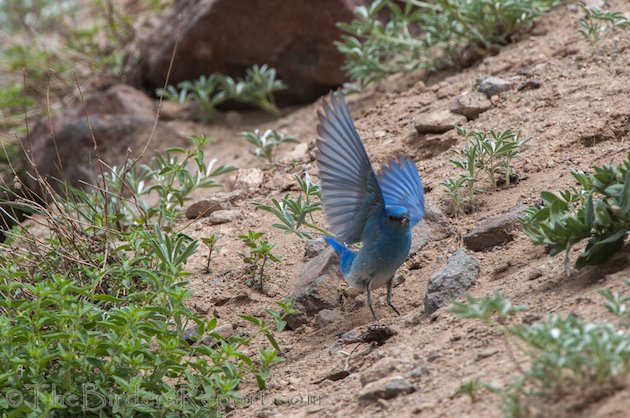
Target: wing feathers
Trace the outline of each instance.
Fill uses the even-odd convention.
[[[383,208],[383,198],[381,190],[362,142],[357,132],[346,104],[340,92],[330,94],[329,101],[323,100],[323,112],[318,112],[319,123],[318,128],[319,137],[317,144],[323,205],[332,232],[336,235],[338,240],[350,244],[360,241],[366,223],[375,206]]]
[[[386,205],[401,206],[405,207],[409,210],[411,227],[419,222],[424,215],[425,210],[424,203],[424,191],[420,177],[414,162],[405,156],[399,163],[393,162],[388,165],[378,177],[378,181],[382,191],[384,200]]]

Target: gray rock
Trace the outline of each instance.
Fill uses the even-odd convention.
[[[528,273],[528,279],[531,280],[535,280],[542,276],[543,275],[545,271],[545,267],[544,266],[540,266],[535,268]]]
[[[337,308],[333,309],[323,309],[315,315],[315,320],[317,324],[320,328],[323,328],[338,320],[341,316],[341,310]]]
[[[443,133],[455,128],[456,127],[461,125],[467,121],[465,116],[453,113],[447,110],[427,114],[423,114],[417,117],[414,123],[416,131],[421,134],[434,133]]]
[[[450,110],[454,113],[460,114],[465,116],[470,120],[477,118],[482,113],[492,107],[492,103],[484,93],[478,92],[468,92],[455,98],[452,103]]]
[[[525,207],[521,205],[497,217],[483,222],[476,227],[470,232],[463,236],[463,242],[466,248],[475,251],[483,251],[490,250],[497,246],[503,245],[508,242],[513,240],[514,232],[522,229],[522,224],[519,219]]]
[[[219,211],[212,212],[209,217],[209,222],[212,224],[220,224],[230,222],[239,217],[241,212],[238,210],[217,210]]]
[[[430,242],[441,240],[451,236],[453,232],[449,222],[438,207],[427,206],[425,209],[425,218],[412,229],[413,237],[409,257],[414,255]]]
[[[483,79],[480,83],[478,89],[479,92],[486,94],[487,98],[509,90],[513,88],[513,83],[509,81],[496,77],[492,76],[488,76]]]
[[[384,357],[375,363],[366,370],[362,372],[359,378],[362,386],[366,386],[368,384],[386,377],[391,375],[395,372],[400,373],[401,369],[403,368],[398,360],[390,357]]]
[[[410,371],[410,376],[414,378],[418,378],[428,374],[429,372],[429,366],[427,362],[423,361],[415,367]]]
[[[306,249],[306,258],[313,258],[319,255],[323,251],[327,248],[327,245],[323,238],[317,238],[315,239],[311,239],[306,241],[305,245]]]
[[[336,381],[344,379],[350,375],[351,371],[344,368],[336,368],[321,377],[311,382],[315,384],[320,384],[326,381]]]
[[[235,188],[251,193],[256,192],[261,186],[263,182],[263,173],[261,169],[255,168],[249,168],[247,169],[242,169],[238,170]]]
[[[368,384],[359,392],[359,400],[374,401],[381,399],[390,399],[398,396],[402,394],[408,394],[416,391],[415,387],[406,379],[396,374],[395,376],[387,377]]]
[[[495,354],[499,353],[499,350],[495,348],[491,348],[487,349],[477,353],[476,359],[477,361],[494,356]]]
[[[311,318],[324,309],[333,309],[338,308],[341,294],[340,291],[341,279],[337,276],[338,266],[338,258],[333,249],[329,248],[314,258],[308,261],[302,268],[298,274],[294,287],[289,295],[296,300],[296,308],[300,310],[300,314],[288,316],[287,321],[289,328],[295,329],[301,325],[309,322]]]
[[[480,270],[480,265],[478,260],[468,254],[464,248],[459,248],[448,260],[446,265],[430,277],[424,301],[424,305],[425,313],[431,314],[439,308],[447,305],[452,300],[464,294],[477,280]]]
[[[195,202],[187,208],[185,214],[188,219],[196,219],[196,218],[209,216],[214,212],[221,210],[226,210],[230,208],[231,202],[235,200],[244,193],[240,190],[235,190],[230,192],[219,192],[214,194],[207,198]]]
[[[292,150],[288,151],[283,157],[283,161],[290,163],[295,160],[298,161],[302,159],[307,155],[309,148],[309,144],[305,142],[294,145]]]
[[[356,330],[349,331],[341,335],[334,346],[329,351],[329,355],[334,355],[341,351],[345,345],[360,343],[383,345],[389,339],[398,334],[397,331],[390,327],[379,323],[375,323],[364,327],[364,331],[360,332]]]

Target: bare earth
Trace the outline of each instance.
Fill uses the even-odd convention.
[[[413,119],[424,112],[448,109],[453,98],[473,88],[478,75],[494,75],[513,82],[516,88],[533,79],[542,82],[539,89],[511,90],[494,99],[492,108],[463,126],[468,129],[516,129],[533,138],[515,164],[525,178],[512,186],[483,196],[480,210],[458,218],[448,218],[455,233],[449,238],[429,244],[398,271],[406,280],[394,289],[394,301],[404,315],[397,317],[385,304],[385,290],[376,291],[375,308],[384,323],[399,333],[380,346],[354,343],[335,355],[328,354],[340,334],[374,323],[361,293],[345,303],[344,316],[326,327],[306,326],[277,335],[286,361],[274,367],[266,396],[232,412],[230,416],[285,417],[290,416],[357,417],[501,417],[497,396],[485,395],[475,404],[466,396],[453,396],[462,383],[477,378],[496,383],[507,383],[518,371],[501,335],[477,322],[458,319],[444,307],[431,316],[423,314],[423,300],[429,276],[446,264],[447,257],[460,246],[460,237],[484,220],[491,219],[519,203],[529,205],[536,201],[543,190],[557,191],[574,185],[569,168],[589,171],[593,165],[623,161],[630,144],[630,30],[610,35],[597,50],[577,32],[579,13],[563,7],[540,19],[532,30],[519,36],[519,40],[470,69],[454,74],[435,74],[424,78],[414,75],[393,78],[369,92],[348,98],[358,128],[376,167],[400,155],[412,156],[428,189],[426,201],[448,213],[448,201],[440,182],[455,175],[447,151],[451,145],[461,146],[463,141],[453,130],[443,135],[420,136],[415,133]],[[241,218],[222,225],[211,226],[205,218],[181,223],[181,229],[195,237],[222,234],[211,274],[204,274],[205,251],[200,251],[188,264],[193,309],[219,318],[219,324],[233,324],[242,333],[250,329],[237,315],[241,313],[259,314],[289,293],[304,262],[304,241],[269,226],[276,221],[271,214],[254,209],[251,202],[267,202],[295,191],[293,175],[307,170],[317,178],[313,153],[317,104],[292,111],[277,121],[254,113],[230,113],[217,124],[208,126],[176,121],[168,122],[183,132],[207,133],[221,140],[208,151],[223,163],[232,161],[242,167],[260,166],[266,175],[261,189],[240,202]],[[574,271],[568,279],[563,272],[561,256],[549,258],[542,248],[533,246],[521,231],[513,242],[490,252],[471,253],[481,262],[481,275],[470,291],[477,298],[499,290],[516,304],[530,305],[530,312],[521,319],[543,318],[547,313],[576,314],[593,321],[611,319],[602,307],[601,288],[624,289],[623,280],[630,277],[628,245],[604,266]],[[626,388],[591,398],[578,394],[537,406],[538,416],[605,417],[628,417],[630,391]],[[247,153],[244,141],[237,136],[238,130],[272,127],[296,136],[309,145],[309,152],[291,145],[280,151],[286,160],[301,158],[294,169],[288,163],[271,169]],[[277,243],[275,252],[283,261],[269,268],[263,294],[246,286],[240,254],[244,249],[237,235],[251,229],[266,231],[266,239]],[[377,402],[359,400],[360,378],[391,368],[384,376],[402,375],[414,385],[416,392]],[[345,368],[352,373],[341,380],[315,383],[333,371]],[[630,3],[611,0],[609,8],[630,13]],[[242,388],[245,393],[255,393],[254,381]],[[515,353],[522,367],[527,367],[525,356]],[[425,373],[417,373],[417,366],[426,366]],[[531,273],[539,268],[542,274],[535,278]]]

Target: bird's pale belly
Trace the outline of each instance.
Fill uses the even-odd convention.
[[[385,286],[391,277],[393,277],[397,270],[405,261],[409,252],[410,242],[403,241],[398,243],[397,248],[375,246],[378,248],[363,247],[352,264],[351,268],[346,280],[350,286],[359,289],[366,290],[371,281],[370,289],[373,289]]]

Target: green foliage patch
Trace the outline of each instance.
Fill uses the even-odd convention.
[[[600,293],[605,297],[607,310],[616,316],[621,325],[616,325],[611,322],[590,322],[580,316],[570,315],[564,317],[552,314],[531,324],[522,323],[511,325],[510,321],[518,314],[527,310],[525,306],[515,306],[499,293],[479,299],[468,296],[465,303],[456,303],[452,311],[461,317],[480,320],[503,334],[508,350],[517,349],[529,358],[529,365],[526,369],[514,360],[517,374],[510,382],[502,386],[477,380],[467,382],[461,386],[455,395],[468,395],[474,403],[481,398],[486,390],[499,395],[501,399],[501,407],[506,417],[530,417],[530,403],[541,400],[558,399],[569,394],[579,394],[583,396],[606,385],[616,388],[621,386],[630,369],[630,335],[627,331],[628,319],[627,297],[606,289]]]
[[[514,33],[530,24],[543,13],[564,2],[563,0],[445,0],[426,1],[410,0],[375,0],[369,4],[355,8],[355,19],[350,23],[340,23],[339,27],[345,32],[341,41],[336,43],[337,47],[345,56],[344,68],[351,80],[358,83],[360,88],[393,74],[412,71],[419,68],[432,69],[456,60],[459,53],[469,45],[485,50],[494,44],[507,44]]]
[[[594,168],[592,175],[572,169],[571,174],[580,186],[556,194],[546,191],[541,193],[542,206],[529,206],[524,217],[524,231],[536,245],[550,245],[550,256],[564,252],[565,272],[569,275],[569,256],[572,246],[588,238],[586,248],[577,258],[575,264],[576,268],[603,263],[621,247],[630,233],[630,153],[621,165],[608,164]]]
[[[276,70],[266,65],[255,65],[247,70],[245,78],[235,79],[220,73],[214,73],[208,76],[202,76],[194,81],[181,81],[176,87],[171,85],[164,89],[157,89],[156,94],[170,100],[175,100],[181,103],[191,102],[200,107],[203,120],[209,121],[215,118],[218,113],[217,107],[224,102],[232,100],[256,107],[273,114],[278,114],[279,110],[275,104],[274,93],[288,87],[280,80],[276,79]]]
[[[530,138],[523,139],[520,132],[516,133],[511,130],[501,131],[490,130],[486,131],[467,131],[458,127],[458,134],[466,139],[466,145],[461,149],[451,149],[450,151],[458,157],[449,160],[455,167],[463,171],[457,179],[446,179],[442,183],[453,203],[456,214],[474,210],[476,203],[476,196],[483,191],[476,186],[485,172],[491,191],[496,191],[500,180],[505,185],[509,186],[513,178],[517,179],[518,175],[512,164],[513,160],[518,157],[521,148],[529,142]],[[466,190],[466,195],[462,195],[460,189]]]
[[[31,190],[2,202],[0,208],[6,216],[14,216],[14,208],[37,214],[31,222],[40,223],[44,231],[35,233],[21,223],[7,231],[7,239],[0,248],[0,413],[9,416],[119,416],[132,417],[219,416],[239,403],[244,380],[254,380],[260,390],[264,388],[273,364],[281,361],[280,348],[273,333],[284,328],[284,316],[295,312],[291,300],[279,303],[280,311],[269,309],[265,313],[269,320],[249,315],[240,316],[250,324],[250,334],[225,337],[216,332],[217,322],[191,310],[187,305],[192,293],[187,287],[185,264],[200,246],[196,240],[173,229],[184,201],[196,188],[217,186],[215,177],[232,169],[207,161],[203,150],[207,137],[191,137],[192,149],[173,148],[158,156],[151,165],[142,166],[132,161],[122,167],[104,172],[92,190],[76,190],[65,184],[60,193],[43,177],[35,177],[45,196],[35,197]],[[5,186],[5,193],[11,194],[13,190]]]

